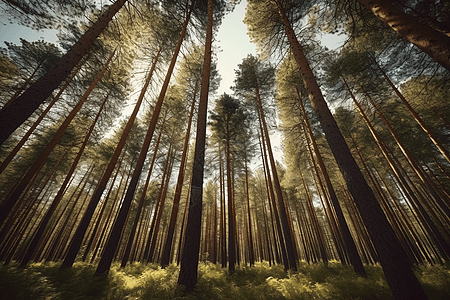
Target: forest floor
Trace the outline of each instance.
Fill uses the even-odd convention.
[[[88,300],[101,299],[251,299],[339,299],[345,300],[356,299],[393,299],[380,266],[365,266],[368,276],[364,278],[356,275],[351,267],[334,261],[326,265],[319,263],[310,265],[301,261],[297,272],[284,272],[282,265],[269,266],[267,262],[258,263],[253,267],[238,267],[234,273],[230,274],[227,269],[223,269],[218,265],[202,262],[199,266],[199,280],[195,290],[189,294],[183,294],[182,290],[177,284],[179,269],[175,264],[162,270],[158,265],[135,263],[121,270],[115,263],[106,277],[94,277],[95,265],[84,263],[75,263],[71,269],[59,270],[60,263],[35,263],[24,269],[14,264],[0,266],[0,299],[72,299]],[[450,265],[417,266],[416,274],[430,299],[450,299]]]

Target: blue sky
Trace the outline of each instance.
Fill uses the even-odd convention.
[[[245,8],[247,3],[245,0],[236,6],[233,12],[225,16],[214,42],[214,47],[219,50],[217,54],[218,62],[218,69],[222,79],[217,95],[225,93],[233,94],[230,88],[233,84],[235,73],[234,71],[242,61],[248,54],[256,55],[256,46],[250,42],[247,32],[246,26],[242,21],[245,15]],[[14,24],[9,24],[7,20],[0,15],[0,35],[1,47],[5,47],[3,41],[12,42],[16,44],[20,44],[19,38],[23,38],[29,41],[33,41],[43,39],[48,42],[57,43],[57,30],[36,31],[25,27]],[[326,35],[322,39],[322,43],[329,48],[334,48],[342,43],[343,38],[338,36]],[[279,160],[281,155],[281,144],[280,135],[275,135],[272,142]]]
[[[214,46],[221,50],[217,54],[219,71],[222,78],[220,86],[218,90],[218,95],[225,93],[232,93],[229,88],[233,85],[235,73],[234,71],[242,61],[248,54],[256,55],[256,46],[250,43],[250,39],[247,35],[246,25],[242,21],[245,15],[245,8],[247,3],[245,0],[236,6],[233,12],[225,16],[220,28],[216,37]],[[0,47],[5,47],[4,41],[12,42],[16,44],[20,44],[19,38],[23,38],[29,41],[33,41],[43,39],[48,42],[57,43],[57,30],[36,31],[29,28],[13,24],[9,24],[7,20],[0,15]],[[342,42],[342,37],[330,35],[325,35],[321,42],[329,48],[333,48]]]

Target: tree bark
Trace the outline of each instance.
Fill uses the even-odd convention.
[[[361,4],[373,13],[377,17],[389,26],[395,31],[410,42],[426,53],[434,60],[449,71],[450,71],[450,37],[440,32],[435,30],[428,25],[421,23],[415,18],[405,13],[393,5],[387,0],[359,0]]]
[[[185,166],[188,148],[191,126],[195,105],[196,96],[197,92],[197,86],[194,92],[194,96],[192,101],[189,118],[186,131],[183,150],[181,159],[173,203],[169,224],[167,236],[166,240],[164,244],[163,253],[161,260],[161,266],[163,268],[169,264],[170,258],[170,251],[172,247],[173,238],[176,225],[182,189],[184,180]]]
[[[275,190],[276,192],[276,197],[278,205],[278,209],[280,216],[283,234],[280,238],[280,243],[285,243],[287,255],[288,262],[288,269],[297,270],[297,266],[295,258],[296,257],[295,252],[294,245],[292,241],[291,231],[288,223],[285,202],[284,198],[282,194],[281,187],[279,180],[271,145],[262,105],[261,97],[260,96],[258,83],[256,83],[255,87],[261,121],[263,129],[262,135],[264,133],[268,151],[270,164],[273,176]]]
[[[28,119],[31,115],[69,75],[74,67],[78,64],[85,54],[88,53],[92,45],[96,39],[106,27],[109,22],[125,3],[128,0],[117,0],[83,35],[61,59],[56,63],[54,67],[36,81],[21,95],[12,103],[7,107],[0,111],[0,145],[24,122]]]
[[[329,195],[332,201],[333,206],[338,219],[339,228],[342,235],[349,258],[354,270],[357,274],[365,276],[366,274],[357,250],[353,239],[351,235],[346,221],[333,186],[332,184],[325,165],[321,155],[310,125],[303,102],[298,89],[296,86],[296,92],[299,99],[300,105],[304,118],[306,126],[316,158],[325,181]]]
[[[86,91],[61,125],[46,147],[27,172],[22,178],[10,197],[5,201],[0,209],[0,225],[4,222],[8,214],[21,195],[31,179],[45,162],[48,157],[78,112],[104,74],[116,51],[114,50],[87,90]]]
[[[212,44],[213,10],[213,0],[207,0],[207,7],[208,11],[207,18],[207,24],[205,44],[205,49],[199,105],[197,124],[197,131],[192,178],[188,218],[179,277],[178,284],[186,286],[186,292],[192,291],[197,283],[197,277],[201,228],[203,181],[206,132],[207,110],[212,52],[211,48]]]
[[[366,226],[376,249],[388,283],[396,299],[427,299],[422,287],[417,279],[393,230],[386,218],[371,189],[365,180],[348,147],[325,101],[311,69],[301,47],[285,13],[284,8],[280,0],[275,0],[296,62],[313,107],[316,113],[328,143],[344,178]]]

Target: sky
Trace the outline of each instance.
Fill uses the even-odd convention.
[[[249,54],[256,55],[256,46],[250,42],[247,32],[246,26],[243,22],[247,1],[243,0],[235,8],[232,12],[225,16],[219,29],[214,41],[214,45],[218,50],[217,56],[218,60],[218,68],[221,79],[220,87],[217,92],[217,96],[224,93],[233,94],[230,88],[234,83],[235,71],[244,58]],[[19,38],[23,38],[29,41],[34,41],[42,39],[48,42],[57,43],[57,30],[47,30],[38,32],[29,28],[10,23],[0,14],[0,47],[6,47],[3,41],[12,42],[16,44],[20,44]],[[322,39],[322,44],[332,49],[342,44],[343,38],[339,36],[331,35],[324,35]],[[272,144],[279,160],[282,160],[281,137],[279,134],[273,134],[273,139]]]
[[[235,73],[234,71],[242,61],[249,54],[256,55],[256,46],[250,43],[250,39],[247,35],[247,31],[246,26],[243,22],[245,14],[246,1],[241,1],[230,14],[226,15],[219,29],[216,39],[216,43],[220,51],[217,55],[218,59],[218,69],[222,78],[220,86],[218,90],[218,96],[225,92],[231,95],[232,91],[229,89],[233,84]]]

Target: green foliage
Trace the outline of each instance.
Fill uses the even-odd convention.
[[[380,266],[365,266],[368,277],[358,277],[349,266],[333,261],[326,264],[308,264],[304,262],[299,262],[299,271],[294,273],[285,273],[282,265],[269,266],[267,262],[256,263],[254,267],[242,266],[231,274],[225,269],[210,263],[199,264],[199,279],[196,289],[185,295],[183,287],[177,286],[179,268],[173,264],[162,270],[158,265],[134,263],[123,269],[119,268],[119,264],[114,264],[107,277],[94,277],[95,266],[85,263],[75,263],[71,269],[59,270],[59,263],[36,263],[25,269],[18,268],[17,265],[1,265],[0,270],[0,284],[3,288],[0,299],[147,299],[343,299],[393,299]],[[416,273],[430,299],[443,299],[450,297],[450,266],[428,265],[417,269]]]

